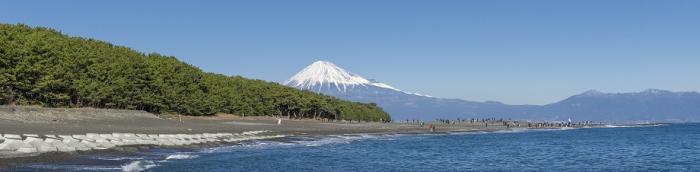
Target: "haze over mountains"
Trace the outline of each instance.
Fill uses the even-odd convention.
[[[437,118],[479,118],[488,117],[539,120],[564,121],[571,119],[577,121],[591,120],[596,121],[610,121],[629,122],[656,121],[679,122],[700,121],[700,95],[696,92],[676,92],[654,89],[650,89],[633,93],[605,93],[594,90],[588,91],[551,104],[543,105],[509,105],[498,102],[479,102],[457,99],[446,99],[433,97],[415,93],[406,92],[384,83],[365,78],[341,68],[330,62],[318,61],[308,66],[288,80],[285,84],[299,89],[308,90],[325,94],[352,101],[376,103],[390,113],[394,120],[415,119],[431,120]]]

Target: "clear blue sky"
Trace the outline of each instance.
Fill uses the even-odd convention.
[[[177,57],[206,71],[281,82],[315,60],[326,60],[366,77],[379,80],[404,90],[448,98],[459,98],[478,101],[493,100],[513,104],[548,104],[593,88],[606,92],[629,92],[652,88],[680,91],[700,91],[700,1],[692,0],[599,0],[561,1],[485,0],[427,1],[396,0],[242,1],[61,1],[44,1],[20,0],[0,2],[0,22],[51,27],[70,35],[93,38],[127,46],[143,52],[156,52]]]

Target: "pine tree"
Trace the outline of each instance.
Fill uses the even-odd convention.
[[[248,79],[238,76],[229,76],[203,72],[198,68],[180,61],[176,58],[153,53],[147,55],[122,46],[117,46],[101,41],[68,36],[47,28],[34,28],[20,24],[14,25],[0,24],[0,104],[41,105],[49,107],[85,107],[130,109],[143,110],[156,113],[167,113],[191,115],[211,115],[217,113],[226,113],[240,115],[263,115],[286,116],[296,118],[318,118],[375,121],[382,119],[388,120],[390,116],[375,104],[367,104],[343,101],[336,98],[307,91],[301,91],[272,82]]]

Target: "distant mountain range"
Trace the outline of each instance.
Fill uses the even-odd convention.
[[[480,118],[489,117],[536,120],[565,121],[569,119],[580,121],[586,120],[616,122],[639,122],[650,121],[683,122],[700,121],[700,95],[696,92],[676,92],[654,89],[650,89],[635,93],[603,93],[595,90],[591,90],[548,105],[509,105],[498,102],[479,102],[456,99],[446,99],[402,91],[391,86],[374,80],[364,78],[343,69],[330,62],[318,61],[308,66],[288,80],[285,84],[299,89],[308,90],[334,96],[343,99],[367,103],[371,102],[376,103],[387,111],[395,120],[414,119],[428,120],[438,118]]]

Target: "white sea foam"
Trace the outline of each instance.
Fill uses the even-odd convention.
[[[145,158],[141,157],[101,157],[97,156],[99,157],[94,157],[93,159],[103,160],[112,161],[130,160],[142,160]]]
[[[576,129],[578,128],[570,127],[562,127],[558,129],[561,130],[571,130]]]
[[[79,171],[108,171],[119,170],[123,168],[115,167],[109,167],[93,166],[89,166],[87,167],[71,168],[72,169],[77,169]]]
[[[345,144],[349,143],[354,140],[361,138],[359,137],[354,137],[344,136],[346,137],[340,136],[333,136],[331,137],[323,138],[316,140],[295,141],[294,141],[296,144],[306,146],[313,147],[331,144]]]
[[[331,135],[320,137],[291,137],[289,141],[261,141],[255,140],[243,142],[239,144],[235,145],[221,147],[209,148],[200,152],[202,153],[229,152],[244,149],[264,149],[275,148],[288,147],[305,146],[314,147],[332,144],[346,144],[350,143],[354,141],[370,139],[383,140],[392,140],[396,137],[405,136],[402,134],[387,134],[383,135],[373,134],[350,134],[346,135]]]
[[[197,158],[199,157],[198,155],[184,154],[172,154],[174,155],[170,155],[164,159],[169,160],[174,160],[191,159]]]
[[[320,146],[332,144],[347,144],[356,141],[372,139],[375,140],[393,140],[397,137],[406,136],[403,134],[350,134],[346,135],[332,135],[318,139],[295,141],[293,142],[299,145],[315,147],[316,146]]]
[[[38,169],[56,171],[68,170],[71,171],[110,171],[119,170],[123,169],[118,167],[102,166],[97,166],[77,165],[48,165],[37,164],[29,166],[36,169]]]
[[[289,143],[273,141],[248,141],[236,145],[208,148],[201,151],[199,152],[204,153],[212,153],[229,152],[241,149],[258,149],[268,148],[279,147],[292,146],[296,145],[293,143]]]
[[[487,134],[492,132],[480,131],[472,131],[466,130],[464,131],[457,131],[449,132],[446,134],[453,135],[466,135],[483,134]]]
[[[531,131],[535,131],[530,129],[524,128],[515,128],[513,129],[503,130],[499,130],[491,132],[492,133],[519,133]]]
[[[154,161],[148,160],[140,160],[138,161],[134,161],[125,165],[121,166],[121,170],[125,172],[137,172],[146,170],[157,166]]]
[[[627,128],[632,127],[634,126],[620,125],[605,125],[602,127],[607,128]]]
[[[260,130],[258,131],[249,131],[243,132],[240,134],[245,135],[255,135],[264,133],[269,132],[271,131],[265,130]]]

